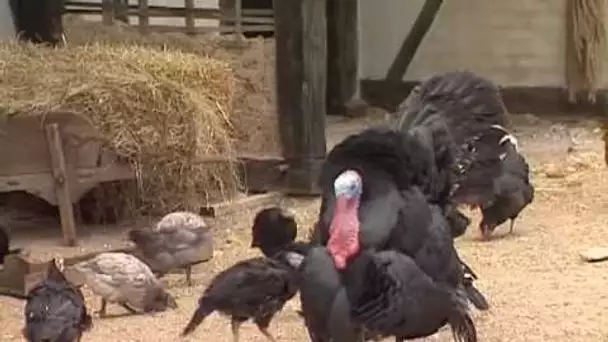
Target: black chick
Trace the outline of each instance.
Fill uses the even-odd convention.
[[[10,238],[8,234],[6,229],[2,226],[0,226],[0,264],[3,264],[4,262],[5,257],[8,255],[21,253],[21,249],[20,248],[14,249],[10,249]]]
[[[512,140],[507,140],[502,143],[503,152],[500,156],[502,160],[502,169],[500,174],[494,181],[493,191],[489,201],[481,204],[480,208],[483,216],[479,227],[484,238],[488,239],[493,231],[500,225],[509,219],[511,221],[509,233],[512,233],[515,220],[524,208],[528,206],[534,199],[534,188],[529,179],[529,166],[523,156],[518,152],[516,142]]]
[[[82,334],[91,328],[92,320],[87,310],[82,292],[65,278],[63,274],[57,267],[55,258],[48,264],[47,276],[44,281],[29,291],[24,312],[25,320],[25,326],[22,333],[28,342],[69,342],[80,341]]]
[[[395,251],[387,251],[379,252],[363,251],[348,268],[344,275],[349,280],[344,282],[348,299],[350,304],[351,319],[368,331],[384,337],[394,336],[398,342],[433,335],[447,323],[451,326],[455,341],[476,342],[477,338],[476,328],[468,312],[467,295],[451,286],[433,281],[410,257]]]
[[[303,257],[295,253],[278,253],[272,258],[257,257],[239,262],[217,275],[211,282],[199,300],[197,308],[187,325],[182,332],[182,336],[192,333],[203,321],[207,316],[216,311],[231,318],[232,333],[234,342],[239,342],[239,329],[241,324],[250,319],[254,321],[261,333],[271,341],[276,341],[268,331],[271,320],[298,291],[298,284],[297,269],[303,261]]]
[[[252,227],[252,236],[251,247],[260,249],[265,256],[270,257],[281,251],[289,251],[297,253],[301,255],[306,255],[310,249],[310,243],[306,242],[296,242],[295,239],[297,235],[297,224],[293,215],[278,207],[270,207],[259,211],[255,216]]]

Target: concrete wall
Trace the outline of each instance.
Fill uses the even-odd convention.
[[[427,35],[404,80],[417,80],[434,72],[468,68],[485,76],[504,86],[565,86],[564,65],[565,0],[445,0],[431,30]],[[402,42],[418,14],[424,0],[359,0],[361,8],[361,51],[360,69],[362,79],[380,79],[384,77]]]
[[[9,4],[8,0],[2,0],[0,3],[0,40],[15,39],[15,29],[12,17],[12,13]]]

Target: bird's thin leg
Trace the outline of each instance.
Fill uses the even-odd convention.
[[[269,316],[255,318],[254,321],[259,330],[268,340],[272,342],[276,342],[276,339],[268,332],[268,328],[273,317],[273,315],[269,315]]]
[[[258,327],[260,331],[269,341],[273,342],[277,342],[275,338],[268,332],[268,326],[263,326],[259,324],[258,323]]]
[[[120,303],[120,307],[121,306],[128,311],[129,311],[129,313],[134,315],[138,313],[137,311],[128,306],[128,305],[124,303]]]
[[[512,234],[513,233],[515,218],[512,218],[510,221],[510,225],[509,234]]]
[[[106,316],[106,309],[107,303],[105,299],[103,298],[101,298],[101,304],[100,308],[98,312],[99,316],[102,317]]]
[[[242,321],[233,318],[231,321],[231,327],[233,338],[233,342],[239,342],[239,332],[240,326],[242,323]]]
[[[186,273],[186,281],[188,286],[192,286],[191,274],[192,270],[192,267],[193,266],[189,265],[185,267]]]

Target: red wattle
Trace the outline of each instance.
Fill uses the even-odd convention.
[[[334,215],[329,229],[330,237],[327,246],[327,248],[334,261],[336,268],[341,269],[345,268],[348,260],[358,252],[360,247],[359,238],[358,203],[357,199],[350,199],[343,197],[337,197]]]

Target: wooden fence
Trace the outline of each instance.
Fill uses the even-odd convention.
[[[157,6],[149,5],[149,0],[138,0],[138,5],[130,5],[127,1],[107,0],[100,0],[96,3],[66,0],[65,5],[65,13],[87,15],[101,15],[104,24],[111,24],[116,18],[128,23],[131,16],[137,17],[139,30],[143,33],[152,32],[181,32],[191,35],[212,32],[237,33],[237,37],[244,32],[274,32],[274,26],[273,9],[242,9],[242,0],[234,0],[234,10],[222,10],[215,8],[196,8],[194,0],[184,0],[184,7],[177,7]],[[150,18],[185,18],[185,26],[165,25],[150,25]],[[196,19],[202,19],[219,20],[219,26],[196,26]]]

